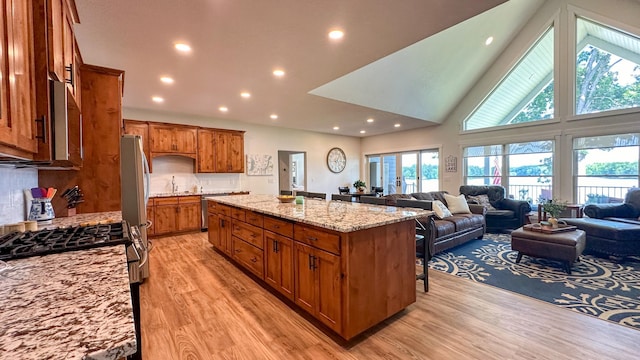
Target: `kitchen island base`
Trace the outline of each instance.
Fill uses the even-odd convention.
[[[352,231],[340,231],[296,221],[290,218],[272,216],[273,212],[266,214],[255,208],[242,208],[218,202],[217,198],[208,204],[209,240],[216,249],[233,259],[236,265],[249,271],[344,339],[349,340],[401,311],[416,301],[415,280],[415,218],[385,223],[378,226],[356,228]],[[318,206],[326,206],[326,202],[319,202]],[[313,213],[306,207],[307,213]]]

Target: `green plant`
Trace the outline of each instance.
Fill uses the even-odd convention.
[[[358,189],[359,188],[364,187],[362,188],[366,187],[366,183],[363,181],[359,179],[353,183],[354,188]]]
[[[553,199],[548,202],[543,204],[543,210],[551,216],[551,217],[556,218],[566,209],[568,203],[566,201],[562,201],[555,199]]]

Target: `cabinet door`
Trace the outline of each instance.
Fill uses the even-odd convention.
[[[191,203],[183,204],[181,203],[178,208],[178,213],[177,230],[182,231],[197,230],[201,228],[200,224],[201,218],[200,203]]]
[[[220,231],[219,232],[220,238],[220,242],[222,245],[222,251],[226,253],[227,255],[232,256],[232,245],[231,241],[232,234],[232,224],[230,216],[218,214]]]
[[[174,152],[175,147],[173,143],[173,132],[172,128],[164,126],[151,124],[149,127],[150,137],[150,148],[151,152]]]
[[[177,205],[157,205],[155,208],[155,234],[158,235],[166,234],[175,232],[177,229]]]
[[[64,55],[63,36],[64,31],[63,18],[63,0],[48,0],[47,3],[48,7],[47,11],[48,15],[48,28],[47,32],[48,36],[48,54],[49,70],[52,76],[56,80],[61,81],[65,81]]]
[[[229,168],[228,161],[229,155],[228,148],[229,140],[229,136],[227,132],[215,132],[214,139],[215,137],[215,143],[214,147],[215,155],[215,172],[219,173],[223,173],[228,172]]]
[[[316,274],[318,287],[317,291],[316,306],[317,311],[316,316],[319,320],[337,332],[341,332],[341,298],[341,282],[340,257],[324,251],[316,249],[313,254],[315,262],[314,270]]]
[[[71,18],[68,16],[63,16],[62,23],[63,21],[63,55],[64,61],[64,79],[71,94],[75,97],[76,93],[76,80],[74,76],[76,72],[75,67],[75,52],[74,48],[75,44],[75,39],[73,31],[72,22]],[[63,11],[64,15],[68,11]]]
[[[228,157],[229,167],[228,171],[235,173],[244,173],[244,134],[240,133],[230,133],[229,136],[228,148],[229,146]]]
[[[220,231],[220,220],[217,214],[208,214],[208,241],[216,248],[223,251],[223,244],[221,240]]]
[[[124,120],[124,134],[135,135],[141,136],[142,140],[143,147],[143,151],[148,160],[150,159],[149,146],[149,125],[145,122],[136,121],[128,120]],[[149,162],[150,172],[151,170],[151,162]]]
[[[175,128],[174,131],[174,142],[176,146],[175,149],[176,152],[188,154],[195,154],[197,141],[196,140],[196,128]]]
[[[265,245],[265,281],[270,285],[288,298],[293,300],[294,273],[293,270],[293,243],[292,239],[268,231],[264,231]]]
[[[294,242],[294,261],[295,271],[294,302],[303,309],[311,314],[315,314],[316,300],[316,290],[317,286],[315,273],[313,267],[313,249],[309,246],[298,242]]]
[[[3,63],[2,74],[8,69],[2,78],[2,98],[7,97],[2,103],[2,119],[0,123],[0,142],[31,153],[37,153],[37,143],[35,137],[35,122],[33,116],[35,108],[33,69],[33,52],[31,44],[32,32],[31,15],[31,2],[22,0],[2,0],[4,29],[6,32],[0,42],[2,42],[2,53]]]
[[[198,153],[198,173],[211,173],[215,171],[214,159],[215,155],[214,142],[214,132],[209,130],[203,129],[198,129],[197,135],[198,135],[197,143]]]

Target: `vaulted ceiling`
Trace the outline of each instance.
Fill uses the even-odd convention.
[[[124,107],[145,109],[231,120],[353,136],[367,136],[434,125],[443,122],[449,113],[544,1],[540,0],[408,0],[352,1],[330,0],[316,1],[200,0],[180,1],[158,0],[76,0],[80,21],[74,28],[84,63],[125,70]],[[343,29],[345,37],[338,41],[330,41],[326,34],[333,29]],[[192,47],[192,53],[180,54],[173,47],[176,42],[185,42]],[[160,76],[171,76],[175,81],[171,86],[160,82]],[[286,73],[282,78],[273,77],[272,70],[282,68]],[[155,95],[164,98],[164,103],[155,103],[150,99]],[[244,91],[252,93],[250,99],[239,96]],[[494,36],[493,44],[486,46],[485,39]],[[219,112],[222,105],[229,109],[226,113]],[[277,113],[277,120],[269,117]]]

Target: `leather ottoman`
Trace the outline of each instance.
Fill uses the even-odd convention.
[[[518,252],[516,263],[519,263],[523,255],[562,261],[567,274],[571,274],[571,269],[573,262],[578,261],[585,247],[585,232],[581,230],[570,231],[552,234],[525,230],[521,227],[511,233],[511,249]]]

